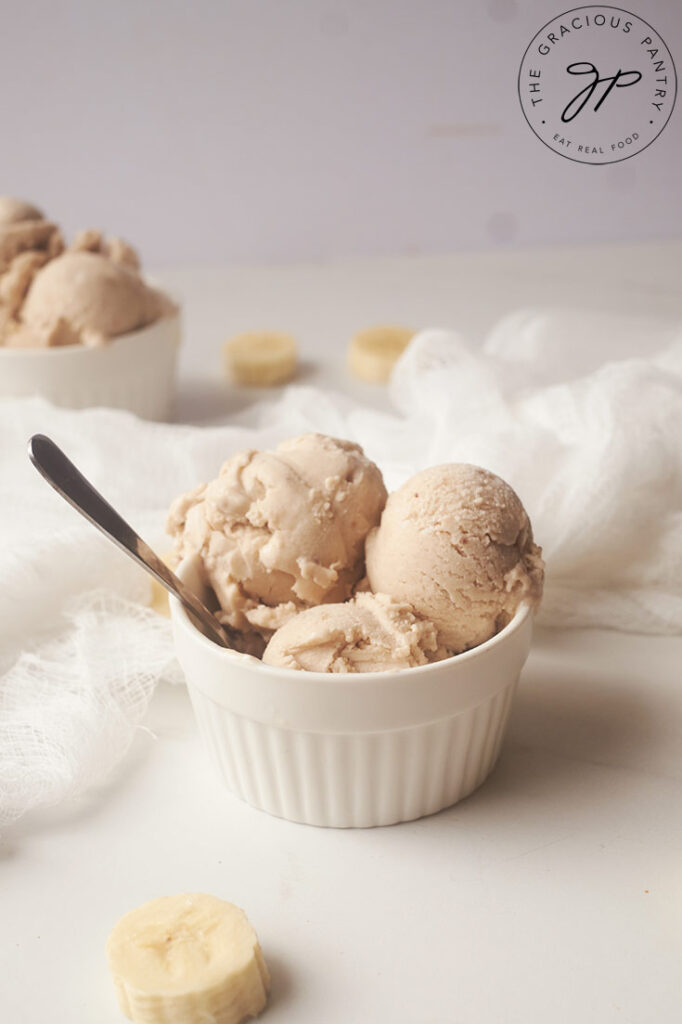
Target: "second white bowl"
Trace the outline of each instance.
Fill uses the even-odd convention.
[[[289,820],[322,826],[361,827],[392,824],[434,813],[467,796],[487,778],[497,760],[520,671],[530,648],[533,610],[524,605],[504,630],[479,647],[442,662],[397,672],[350,674],[323,674],[271,667],[213,644],[196,629],[176,598],[170,601],[177,656],[184,672],[198,724],[213,761],[230,791],[254,806]],[[178,574],[196,592],[206,598],[197,558],[183,561]]]
[[[49,348],[16,348],[0,347],[0,397],[22,397],[38,395],[57,405],[76,409],[101,406],[126,409],[143,418],[154,420],[166,420],[170,415],[174,389],[176,364],[181,338],[180,317],[179,313],[161,319],[140,330],[114,338],[102,346],[91,348],[77,345]]]

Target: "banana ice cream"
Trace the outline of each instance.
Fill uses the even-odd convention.
[[[259,656],[268,665],[319,672],[350,673],[400,670],[437,661],[482,644],[505,626],[522,603],[539,604],[545,567],[526,512],[514,490],[493,472],[468,464],[439,465],[417,474],[387,498],[381,473],[356,444],[311,433],[282,443],[272,451],[244,451],[225,462],[217,479],[178,498],[171,506],[167,523],[179,559],[196,554],[219,605],[218,618],[234,631],[236,649]]]
[[[166,296],[147,285],[139,273],[139,261],[134,250],[119,238],[105,239],[98,230],[81,231],[67,251],[58,227],[46,219],[38,209],[22,201],[0,197],[0,345],[11,347],[47,347],[77,344],[92,346],[104,344],[111,338],[139,329],[175,311],[175,307]]]
[[[410,603],[417,613],[435,623],[439,643],[455,654],[484,642],[506,625],[522,602],[538,604],[542,591],[544,567],[540,548],[534,543],[530,521],[515,491],[497,475],[474,465],[449,464],[428,469],[411,478],[389,497],[380,523],[367,537],[366,550],[367,577],[371,589]]]
[[[33,220],[44,220],[44,214],[35,206],[23,200],[11,197],[0,196],[0,227],[18,222],[23,222]]]
[[[235,629],[256,631],[267,637],[294,615],[308,607],[347,600],[364,572],[364,542],[369,531],[378,524],[387,496],[380,471],[356,444],[317,434],[309,434],[282,443],[273,451],[246,451],[231,457],[222,467],[218,478],[176,499],[170,510],[166,529],[174,538],[178,556],[199,553],[207,581],[215,592],[221,608],[220,619]]]
[[[0,196],[0,345],[10,343],[20,325],[19,320],[20,310],[27,292],[35,275],[47,262],[60,254],[64,248],[63,238],[57,226],[47,220],[38,208],[22,200]]]
[[[410,605],[396,601],[386,595],[361,592],[345,603],[323,605],[300,612],[274,633],[264,652],[263,661],[269,665],[317,672],[346,673],[392,671],[423,665],[448,655],[438,644],[436,627],[431,622],[416,615]]]
[[[131,266],[115,262],[103,253],[87,251],[66,252],[53,260],[36,275],[26,296],[21,313],[21,322],[24,331],[44,344],[66,344],[81,343],[92,346],[105,343],[109,339],[141,328],[157,320],[167,311],[168,302],[156,291],[148,286]]]

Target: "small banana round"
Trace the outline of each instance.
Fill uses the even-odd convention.
[[[170,617],[170,610],[168,596],[168,591],[155,579],[151,579],[151,591],[149,605],[157,613],[166,617]],[[161,556],[163,562],[173,571],[177,568],[179,561],[178,557],[174,551],[170,551]]]
[[[214,896],[203,894],[182,894],[152,900],[126,914],[114,927],[107,942],[108,961],[122,1013],[137,1024],[236,1024],[259,1013],[266,1005],[269,988],[269,976],[255,932],[241,909]]]
[[[408,328],[397,326],[377,326],[361,330],[352,337],[348,349],[348,365],[352,374],[358,378],[373,383],[384,383],[388,381],[394,365],[413,337],[416,332]]]
[[[296,369],[298,357],[298,346],[295,338],[286,333],[273,331],[254,331],[235,335],[224,344],[224,358],[227,374],[236,384],[255,387],[272,386],[286,382],[292,378]]]

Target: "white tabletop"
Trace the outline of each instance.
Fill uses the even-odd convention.
[[[243,906],[257,930],[274,980],[266,1021],[323,1024],[392,1021],[398,1024],[664,1024],[682,1019],[682,798],[682,692],[679,685],[682,638],[645,637],[608,632],[539,630],[525,668],[501,760],[491,779],[468,800],[429,819],[384,829],[345,831],[317,829],[276,820],[239,802],[220,786],[201,748],[184,688],[161,686],[132,748],[107,785],[70,804],[26,817],[7,831],[0,849],[0,1020],[20,1024],[49,1020],[81,1024],[120,1022],[102,951],[107,934],[120,914],[154,896],[184,891],[208,891]],[[384,391],[351,383],[342,371],[345,340],[353,329],[378,320],[459,327],[477,335],[501,313],[519,304],[559,302],[630,313],[682,315],[681,245],[623,249],[378,261],[325,267],[177,271],[162,277],[186,299],[188,341],[183,358],[178,416],[200,422],[242,407],[254,396],[231,391],[219,378],[218,343],[234,330],[263,325],[291,329],[300,336],[310,380],[384,406]]]
[[[388,409],[385,389],[355,382],[344,367],[348,338],[361,327],[379,323],[397,323],[416,328],[439,327],[459,330],[477,339],[502,315],[519,307],[543,305],[568,306],[628,315],[682,319],[682,242],[665,244],[508,252],[483,252],[407,259],[391,258],[330,264],[242,268],[202,268],[164,272],[154,275],[183,300],[187,341],[181,359],[181,385],[176,406],[176,420],[198,422],[223,418],[269,392],[256,393],[229,388],[221,372],[221,342],[235,332],[262,327],[291,331],[300,341],[302,365],[296,382],[329,387],[360,401]]]

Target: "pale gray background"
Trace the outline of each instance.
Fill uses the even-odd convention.
[[[682,236],[682,205],[678,200],[682,137],[679,105],[663,134],[648,150],[621,164],[599,167],[574,164],[545,149],[524,122],[517,95],[516,74],[527,43],[546,21],[572,6],[570,0],[291,0],[119,0],[112,2],[37,0],[5,11],[0,79],[3,115],[0,191],[33,198],[70,231],[86,225],[103,226],[138,243],[147,262],[155,265],[325,259],[365,254],[410,254],[496,246],[672,238]],[[676,0],[628,0],[625,7],[652,22],[682,66],[682,5]]]

